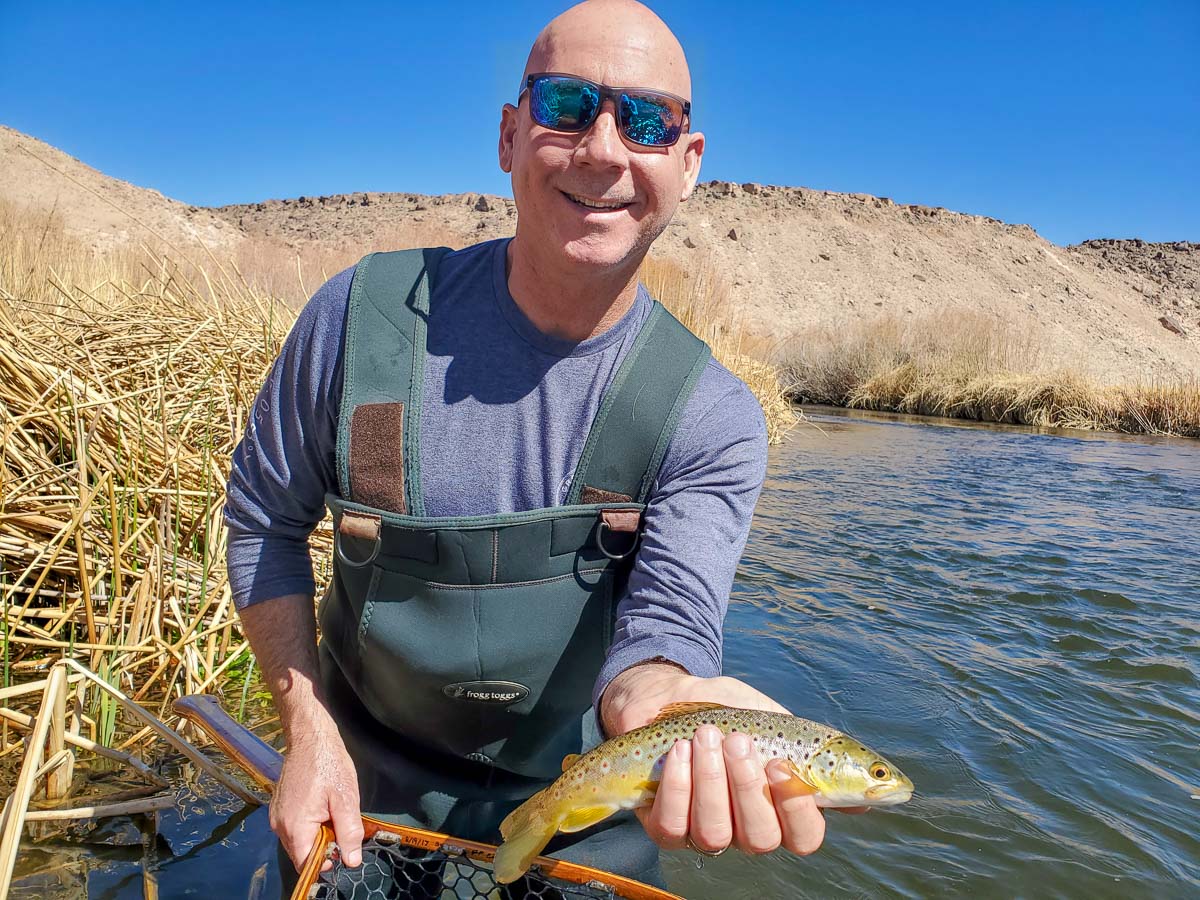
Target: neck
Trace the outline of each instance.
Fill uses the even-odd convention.
[[[522,240],[519,226],[517,234],[507,247],[506,274],[509,291],[514,301],[528,319],[543,333],[571,341],[582,341],[603,333],[617,323],[633,305],[637,295],[637,273],[640,259],[625,267],[589,275],[583,280],[577,271],[565,270],[553,260],[537,253]]]

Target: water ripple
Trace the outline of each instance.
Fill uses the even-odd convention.
[[[707,868],[701,878],[670,862],[680,892],[693,897],[834,896],[1186,896],[1200,889],[1199,801],[1200,657],[1200,562],[1192,544],[1200,528],[1200,448],[1194,442],[934,425],[918,420],[875,420],[840,416],[820,419],[824,434],[802,430],[775,452],[730,610],[725,665],[802,714],[828,721],[880,747],[913,777],[918,795],[897,812],[831,818],[826,847],[804,860],[782,855]]]

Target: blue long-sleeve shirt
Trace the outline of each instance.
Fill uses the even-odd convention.
[[[438,517],[514,512],[562,504],[601,398],[652,306],[643,286],[629,312],[607,332],[577,343],[543,334],[522,312],[508,292],[505,264],[508,238],[470,246],[443,257],[430,303],[421,426],[420,459],[426,515]],[[732,582],[765,473],[767,440],[762,409],[745,384],[714,360],[708,364],[671,440],[644,514],[644,533],[626,593],[618,602],[614,640],[595,687],[595,700],[615,675],[632,665],[661,656],[702,677],[720,674],[723,621]],[[228,571],[238,609],[274,597],[315,592],[307,538],[324,514],[324,494],[338,491],[335,451],[343,368],[342,349],[352,268],[332,277],[305,306],[260,392],[244,436],[233,456],[224,517],[229,527]]]

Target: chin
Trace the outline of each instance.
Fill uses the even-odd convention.
[[[614,235],[591,234],[584,237],[564,241],[561,245],[562,255],[576,265],[604,269],[620,267],[634,257],[640,258],[645,253],[640,253],[637,243],[620,236]]]

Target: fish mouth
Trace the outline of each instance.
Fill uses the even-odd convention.
[[[870,788],[864,792],[864,798],[875,806],[888,806],[902,804],[911,799],[913,795],[913,786],[909,783],[895,783],[897,784],[880,785]]]

